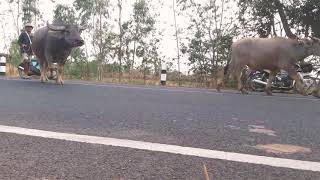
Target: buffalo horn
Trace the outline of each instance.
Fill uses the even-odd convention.
[[[61,25],[52,25],[47,22],[47,26],[50,30],[55,31],[63,31],[67,28],[65,26]]]
[[[82,31],[84,31],[86,28],[87,27],[81,26],[78,28]]]
[[[310,37],[313,41],[318,42],[320,42],[320,39],[315,37]]]

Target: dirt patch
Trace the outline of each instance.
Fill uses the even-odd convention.
[[[271,136],[276,136],[276,132],[272,130],[268,129],[267,129],[263,126],[249,125],[249,132],[257,133],[261,134],[265,134]]]
[[[257,149],[262,150],[271,153],[282,154],[286,154],[303,153],[311,153],[311,149],[299,146],[284,144],[267,144],[265,145],[258,145],[254,147]]]

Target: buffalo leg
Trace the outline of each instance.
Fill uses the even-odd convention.
[[[51,66],[47,63],[45,63],[46,65],[46,69],[44,74],[45,76],[45,81],[49,81],[47,73],[49,71],[50,67]]]
[[[244,86],[243,80],[243,76],[245,76],[244,69],[245,68],[241,67],[239,69],[238,67],[235,73],[235,74],[237,78],[238,90],[241,91],[242,94],[248,94],[248,90],[247,92]]]
[[[218,92],[221,92],[221,87],[225,86],[224,85],[224,77],[225,79],[224,72],[225,74],[224,69],[219,69],[217,70],[216,79],[217,77],[216,82],[216,88]]]
[[[248,68],[242,68],[241,75],[241,81],[242,85],[246,92],[247,94],[248,92],[248,86],[247,82],[248,78],[248,74],[250,73],[250,69]]]
[[[61,76],[60,76],[62,84],[64,84],[64,80],[63,82],[64,76],[64,65],[60,65],[60,70]]]
[[[273,80],[274,82],[275,77],[277,72],[275,71],[271,71],[269,75],[269,77],[266,87],[265,91],[266,90],[267,95],[270,95],[271,97],[272,93],[271,87]]]
[[[59,64],[58,63],[58,67],[57,76],[56,83],[62,85],[64,84],[64,81],[62,79],[64,71],[63,65]]]
[[[292,66],[291,68],[290,68],[287,70],[290,77],[294,80],[295,80],[296,85],[298,92],[299,90],[301,94],[306,96],[307,94],[304,88],[302,80],[301,80],[296,71]]]
[[[48,65],[48,69],[47,67],[49,74],[49,75],[48,79],[52,79],[53,73],[53,65],[54,64],[50,63]]]
[[[40,70],[41,76],[40,74],[40,79],[42,83],[46,82],[46,73],[47,69],[46,64],[44,61],[40,61]]]

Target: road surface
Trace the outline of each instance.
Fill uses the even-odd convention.
[[[242,95],[235,91],[225,91],[219,94],[213,90],[199,89],[133,86],[67,81],[63,88],[51,82],[43,84],[37,81],[27,81],[1,78],[0,83],[0,179],[204,179],[203,164],[207,167],[211,179],[237,180],[258,179],[320,179],[320,100],[311,96],[305,97],[298,95],[275,94],[274,96],[266,96],[262,93],[252,93],[248,95]],[[293,145],[308,149],[304,152],[290,153],[268,152],[256,147],[268,144]]]

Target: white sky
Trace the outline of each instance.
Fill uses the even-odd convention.
[[[177,57],[176,46],[174,23],[172,5],[172,0],[162,0],[163,4],[164,4],[163,8],[159,8],[156,10],[160,12],[159,22],[157,26],[159,28],[164,29],[161,48],[160,52],[167,57],[165,60],[167,62],[172,61],[172,59]],[[4,33],[0,33],[0,38],[5,43],[0,43],[0,52],[6,52],[12,39],[17,38],[17,32],[16,27],[13,20],[13,16],[10,11],[10,5],[6,2],[9,0],[0,0],[0,28]],[[52,22],[53,17],[53,11],[56,4],[65,4],[70,5],[74,2],[71,0],[67,1],[63,0],[55,0],[54,3],[49,0],[39,0],[39,4],[38,4],[40,12],[43,16],[44,23],[39,22],[38,26],[43,26],[46,21]],[[128,19],[132,11],[133,0],[123,0],[124,7],[123,12],[123,20]],[[181,71],[186,74],[189,68],[186,64],[187,60],[183,58],[181,60]],[[182,28],[186,26],[186,19],[178,16],[177,18],[178,22],[178,27]],[[12,5],[11,4],[15,17],[17,13],[16,10],[17,8]],[[118,0],[111,0],[111,4],[116,4]],[[174,68],[177,69],[177,62],[174,62]],[[21,29],[22,27],[21,21],[19,25]],[[89,47],[90,42],[87,42]],[[203,1],[205,0],[198,0]]]

